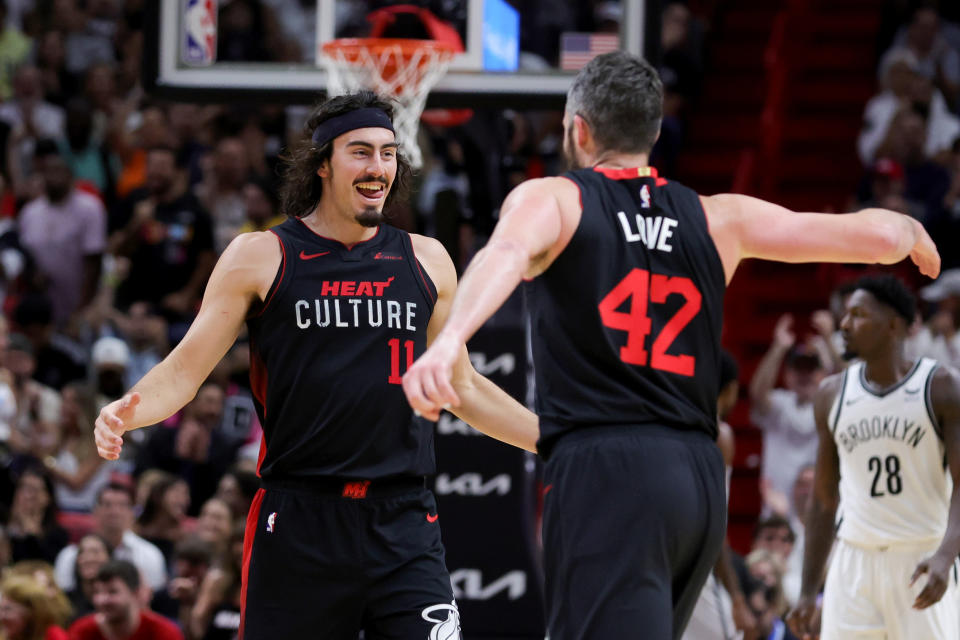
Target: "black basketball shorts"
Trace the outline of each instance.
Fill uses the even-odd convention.
[[[241,640],[309,639],[356,640],[363,629],[367,640],[460,640],[459,616],[445,563],[435,499],[420,478],[388,481],[346,481],[330,479],[307,484],[288,481],[268,481],[255,498],[248,517],[244,545]]]
[[[551,450],[545,469],[544,528],[544,560],[548,626],[550,640],[595,640],[617,638],[668,640],[680,638],[702,587],[719,554],[726,530],[726,511],[724,465],[718,447],[705,433],[680,431],[657,426],[585,428],[562,437]]]

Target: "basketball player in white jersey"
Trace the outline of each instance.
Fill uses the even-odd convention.
[[[914,297],[899,280],[889,276],[861,279],[848,300],[841,327],[848,354],[862,360],[824,381],[814,403],[819,439],[814,495],[807,521],[801,598],[789,617],[791,628],[802,638],[815,638],[816,599],[836,529],[837,542],[826,578],[820,635],[821,640],[955,640],[960,637],[960,614],[957,610],[957,559],[960,548],[960,374],[926,357],[914,363],[904,357],[904,341],[915,311]]]

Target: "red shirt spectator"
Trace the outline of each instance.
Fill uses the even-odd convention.
[[[149,611],[141,610],[139,614],[139,624],[131,635],[125,636],[124,640],[183,640],[183,635],[176,625],[162,616]],[[69,640],[107,640],[98,620],[102,618],[100,614],[94,613],[78,619],[71,627],[69,633]]]
[[[183,635],[176,625],[161,616],[142,609],[139,601],[140,576],[133,564],[122,560],[112,560],[103,565],[98,572],[93,585],[93,602],[96,612],[76,620],[69,630],[69,640],[183,640]]]

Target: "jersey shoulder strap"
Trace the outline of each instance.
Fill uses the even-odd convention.
[[[925,408],[936,433],[942,441],[944,437],[942,427],[937,418],[932,399],[932,381],[936,372],[940,367],[940,363],[932,358],[923,357],[921,361],[919,369],[917,373],[918,377],[922,375],[924,399]]]
[[[863,364],[858,362],[845,369],[842,374],[840,387],[837,395],[831,408],[828,424],[832,435],[835,435],[839,423],[844,401],[849,397],[848,391],[848,387],[851,383],[851,379],[856,380],[859,374],[858,367]]]

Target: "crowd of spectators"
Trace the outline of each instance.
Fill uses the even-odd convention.
[[[909,214],[921,222],[940,245],[949,247],[960,232],[960,26],[943,18],[934,3],[926,3],[915,9],[895,34],[880,59],[877,71],[878,93],[865,105],[862,130],[857,141],[857,152],[867,170],[857,192],[858,204],[880,206]],[[946,251],[944,268],[960,267],[960,251]]]

